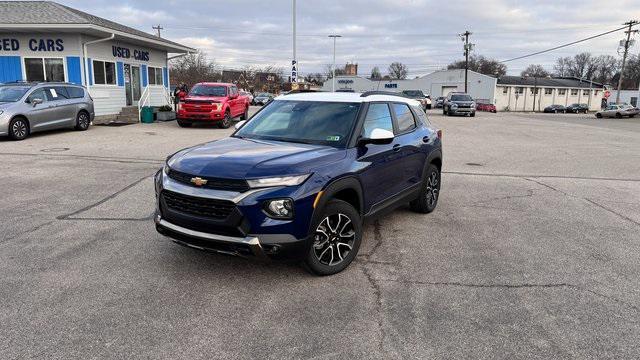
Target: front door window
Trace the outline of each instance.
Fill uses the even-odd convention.
[[[126,95],[126,102],[127,106],[137,105],[140,99],[141,95],[141,88],[140,67],[128,64],[124,64],[125,91]]]

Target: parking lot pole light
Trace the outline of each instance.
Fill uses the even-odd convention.
[[[336,39],[342,35],[332,34],[334,35],[329,35],[329,38],[333,38],[333,56],[332,75],[332,92],[335,92],[335,78],[336,58]]]

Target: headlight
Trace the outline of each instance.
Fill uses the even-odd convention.
[[[452,104],[451,105],[452,108],[456,108],[459,106],[455,103],[454,103]]]
[[[294,186],[302,184],[311,174],[306,174],[306,175],[279,177],[264,178],[247,180],[248,185],[252,188],[258,188],[280,186]]]
[[[170,167],[169,168],[168,164],[165,164],[163,168],[163,171],[165,175],[169,175]]]
[[[273,200],[269,200],[264,203],[264,210],[266,214],[270,217],[278,219],[289,219],[293,218],[294,211],[293,210],[293,201],[290,199],[275,199]]]

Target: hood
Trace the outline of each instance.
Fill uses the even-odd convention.
[[[301,175],[310,173],[316,168],[338,161],[346,156],[346,150],[325,146],[268,141],[230,137],[183,150],[175,154],[169,161],[169,165],[172,169],[192,175],[236,179],[268,177],[290,175]]]
[[[6,109],[11,107],[17,103],[15,102],[0,102],[0,109]]]
[[[198,101],[223,102],[227,101],[227,97],[204,96],[186,96],[184,100],[187,101],[191,100]]]

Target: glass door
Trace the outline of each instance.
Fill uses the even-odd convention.
[[[131,83],[133,98],[133,102],[136,106],[137,105],[139,100],[140,100],[141,94],[141,86],[140,67],[136,66],[132,66],[131,69]]]
[[[124,73],[125,85],[126,101],[126,105],[128,106],[132,106],[133,104],[133,100],[131,82],[131,65],[127,64],[124,64]]]

